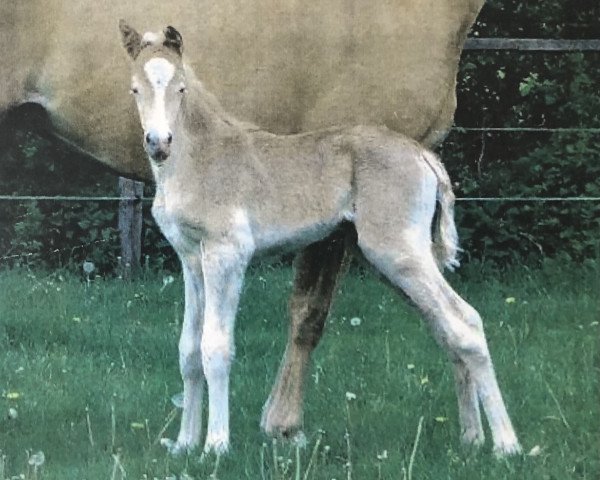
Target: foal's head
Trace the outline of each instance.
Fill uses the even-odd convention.
[[[135,98],[144,134],[143,144],[148,155],[156,162],[161,162],[167,159],[170,154],[173,137],[172,126],[178,117],[186,90],[182,59],[183,44],[181,35],[174,28],[169,26],[161,33],[146,33],[142,36],[134,29],[121,20],[119,24],[123,45],[132,61],[131,93]]]

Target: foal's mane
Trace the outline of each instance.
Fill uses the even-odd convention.
[[[262,130],[259,126],[250,122],[239,120],[225,110],[217,98],[213,93],[206,89],[202,81],[198,79],[190,65],[184,63],[184,69],[187,80],[187,89],[193,100],[192,108],[199,108],[203,110],[205,115],[214,118],[218,119],[228,125],[247,132],[254,132]]]

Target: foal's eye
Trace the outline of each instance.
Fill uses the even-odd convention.
[[[137,95],[139,93],[139,89],[135,87],[133,87],[132,89],[131,87],[130,93],[134,95]]]
[[[178,92],[181,94],[185,93],[186,92],[186,88],[187,87],[183,86],[179,88]]]

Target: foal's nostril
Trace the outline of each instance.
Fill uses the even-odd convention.
[[[150,144],[151,142],[151,137],[149,133],[147,135],[146,133],[145,139],[146,143]]]
[[[167,143],[170,144],[172,143],[172,135],[170,132],[167,137]]]

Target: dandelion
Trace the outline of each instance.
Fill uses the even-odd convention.
[[[383,450],[383,452],[379,454],[378,452],[377,457],[377,459],[380,461],[384,460],[388,458],[388,452],[387,450]]]
[[[162,286],[160,290],[160,292],[162,292],[170,285],[174,282],[174,277],[171,275],[167,275],[169,276],[163,277],[162,284]]]
[[[21,398],[21,393],[14,391],[12,392],[8,392],[6,395],[6,399],[11,400],[17,400]]]
[[[8,413],[8,418],[11,420],[16,420],[18,417],[18,413],[16,409],[14,408],[9,408]]]
[[[90,275],[94,272],[95,268],[95,264],[92,262],[87,260],[83,262],[83,270],[85,274],[89,276]]]
[[[89,287],[90,281],[90,275],[94,272],[95,268],[95,266],[93,262],[86,260],[85,262],[84,260],[82,267],[86,277],[86,282],[88,287]]]
[[[441,416],[437,416],[439,417],[435,417],[435,421],[439,423],[443,423],[447,421],[448,419],[447,417]]]
[[[533,447],[527,455],[533,457],[538,456],[541,454],[542,448],[538,445],[537,445]]]
[[[425,376],[421,378],[420,383],[421,385],[425,385],[429,383],[429,380],[427,375],[425,375]]]
[[[183,409],[184,397],[182,392],[176,394],[171,397],[171,402],[176,408]]]
[[[359,317],[354,317],[350,319],[350,325],[354,327],[356,327],[360,325],[362,321],[361,320]]]
[[[132,429],[137,430],[142,430],[146,427],[145,426],[143,423],[137,422],[132,422],[130,426],[131,426]]]
[[[505,303],[510,304],[514,303],[516,302],[516,298],[514,297],[508,297],[505,299]]]
[[[348,392],[345,393],[346,400],[349,401],[356,400],[357,397],[356,394],[353,393],[348,391]]]
[[[41,466],[45,463],[45,456],[43,452],[42,451],[38,451],[38,452],[30,456],[28,460],[28,464],[34,467],[35,470]]]
[[[407,369],[412,370],[416,369],[415,368],[415,365],[413,364],[408,364],[407,367]]]

